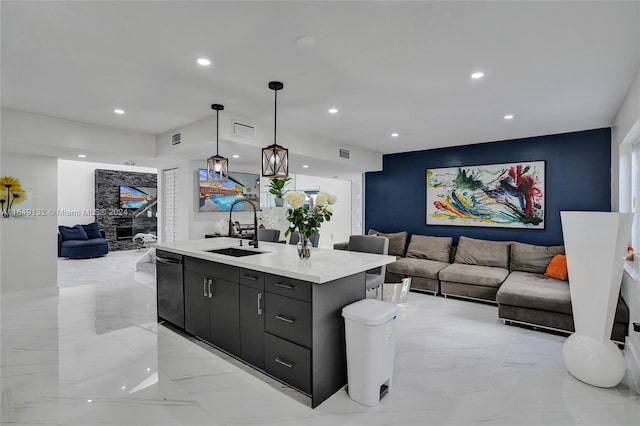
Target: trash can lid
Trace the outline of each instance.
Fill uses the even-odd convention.
[[[368,325],[379,325],[395,319],[397,312],[397,305],[374,299],[365,299],[353,303],[344,307],[342,310],[342,316],[347,319],[356,321]]]

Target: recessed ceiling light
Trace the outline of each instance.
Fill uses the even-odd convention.
[[[317,40],[314,36],[305,35],[298,37],[296,40],[298,46],[303,47],[313,47],[317,44]]]
[[[396,138],[400,135],[396,132],[395,132],[391,134],[391,137]]]
[[[514,118],[514,115],[512,114],[508,114],[504,116],[505,121],[506,120],[510,120]]]
[[[126,112],[122,109],[119,109],[117,108],[113,110],[114,113],[119,114],[121,115],[125,113]]]
[[[327,111],[331,114],[335,114],[338,113],[338,109],[336,108],[331,108]]]
[[[471,76],[472,79],[479,79],[483,77],[484,75],[484,73],[480,71],[478,71],[471,74]]]
[[[301,167],[305,168],[309,168],[309,165],[305,164]]]
[[[231,156],[233,157],[231,158],[237,158],[241,157],[237,154],[235,154]]]
[[[85,158],[88,157],[84,154],[78,154],[77,157],[81,158]]]
[[[200,66],[207,66],[211,65],[211,61],[209,59],[205,58],[199,58],[198,57],[197,62]]]

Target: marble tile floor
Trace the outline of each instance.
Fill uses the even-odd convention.
[[[310,409],[307,398],[192,338],[187,337],[156,323],[154,279],[149,275],[133,272],[133,262],[142,252],[113,252],[104,258],[81,261],[59,260],[59,296],[37,297],[32,292],[2,298],[1,327],[1,425],[320,425],[640,425],[640,396],[623,384],[613,389],[600,389],[581,383],[565,372],[560,351],[565,337],[504,325],[498,321],[495,306],[412,293],[400,309],[396,327],[396,356],[392,389],[377,407],[368,408],[350,400],[343,389],[315,409]]]

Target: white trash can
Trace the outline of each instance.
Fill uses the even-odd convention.
[[[342,314],[345,319],[345,332],[347,361],[348,393],[351,399],[366,406],[375,406],[391,387],[393,368],[395,339],[393,329],[395,320],[397,316],[397,307],[393,304],[373,299],[364,299],[342,308]]]

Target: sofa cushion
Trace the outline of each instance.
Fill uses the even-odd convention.
[[[509,274],[508,269],[503,268],[463,264],[459,263],[455,263],[447,266],[439,272],[439,277],[441,281],[445,281],[457,283],[469,284],[492,287],[499,287],[505,280]]]
[[[101,235],[99,224],[96,222],[95,222],[85,225],[81,225],[87,235],[88,239],[98,238],[102,238],[102,233]]]
[[[499,304],[572,315],[572,311],[569,282],[546,277],[544,275],[515,271],[510,274],[498,291],[496,298]],[[629,313],[627,305],[619,298],[614,319],[617,322],[629,322]]]
[[[375,235],[387,237],[389,241],[388,252],[389,255],[399,256],[401,257],[405,256],[406,243],[408,234],[406,231],[395,233],[384,233],[371,229],[368,231],[368,235]]]
[[[77,240],[87,240],[88,237],[85,231],[81,225],[76,225],[72,227],[64,226],[58,226],[62,239],[62,241]]]
[[[519,242],[511,242],[510,271],[519,271],[543,274],[551,260],[556,254],[564,254],[564,246],[541,246],[521,243]]]
[[[544,275],[518,271],[513,271],[499,290],[496,298],[499,304],[503,304],[536,309],[567,314],[572,314],[570,292],[568,282],[545,277]]]
[[[412,235],[407,252],[407,258],[426,259],[441,262],[450,263],[451,255],[451,250],[453,243],[453,239],[450,237],[437,237],[421,235]]]
[[[459,240],[455,257],[455,263],[472,265],[476,265],[509,269],[510,242],[499,242],[475,239],[461,236]]]
[[[387,271],[403,276],[423,277],[425,278],[438,279],[438,273],[447,266],[450,264],[448,263],[425,259],[408,258],[402,258],[393,263],[387,265]]]

